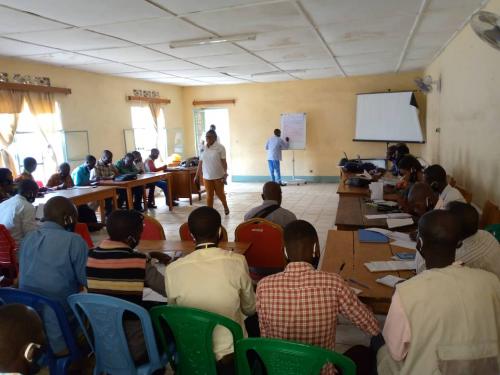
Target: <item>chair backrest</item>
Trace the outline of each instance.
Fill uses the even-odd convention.
[[[234,343],[243,338],[242,330],[239,324],[228,318],[217,314],[198,309],[178,306],[160,306],[154,308],[150,311],[152,319],[164,349],[169,355],[172,366],[176,369],[176,373],[185,375],[194,374],[217,375],[215,356],[213,350],[213,331],[216,325],[220,325],[226,327],[232,334]],[[175,363],[173,353],[170,352],[169,345],[162,323],[166,323],[172,332],[175,342],[175,346],[178,356],[178,363]]]
[[[264,219],[256,218],[241,223],[235,230],[235,240],[238,242],[247,242],[251,244],[245,254],[251,273],[251,275],[254,280],[265,275],[281,271],[285,266],[283,230],[280,226]]]
[[[466,190],[465,188],[458,185],[456,185],[455,188],[460,191],[460,192],[468,204],[472,202],[472,197],[473,197],[472,193]]]
[[[9,231],[5,226],[0,224],[0,268],[3,275],[12,280],[16,278],[18,273],[18,265],[15,253],[17,246],[16,241],[12,237]]]
[[[151,373],[163,366],[157,349],[153,328],[149,314],[145,309],[137,305],[121,299],[103,295],[86,293],[72,295],[68,297],[68,302],[76,317],[89,343],[95,354],[96,364],[94,373],[125,374],[136,374],[137,370],[128,346],[123,324],[123,316],[125,312],[130,312],[137,316],[142,326],[149,362],[144,367],[149,368]],[[92,330],[92,335],[88,331],[87,320]]]
[[[159,221],[152,217],[144,214],[144,228],[141,237],[142,240],[164,240],[166,239],[163,227]]]
[[[49,366],[51,370],[51,374],[60,373],[60,370],[67,369],[71,363],[80,359],[83,355],[81,350],[77,345],[66,314],[62,306],[57,302],[43,296],[30,292],[12,288],[0,288],[0,299],[5,303],[18,303],[32,307],[42,318],[47,314],[47,310],[51,311],[55,314],[65,341],[69,354],[64,356],[55,356],[50,345],[46,345],[46,353]]]
[[[320,374],[323,366],[327,363],[331,363],[340,368],[343,375],[356,375],[356,366],[352,360],[341,354],[315,346],[277,339],[258,338],[242,339],[236,343],[236,356],[239,375],[248,375],[252,374],[247,354],[250,350],[255,351],[264,364],[267,375],[313,375]]]
[[[87,244],[89,248],[90,249],[94,248],[94,246],[87,224],[83,223],[76,223],[74,231],[74,233],[79,234],[84,240]]]
[[[186,222],[179,227],[179,235],[181,240],[184,241],[191,241],[195,242],[189,230],[188,223]],[[227,242],[228,240],[228,236],[227,231],[224,226],[221,226],[220,241],[223,242]]]
[[[500,223],[500,211],[499,207],[492,202],[488,200],[487,200],[484,205],[480,222],[480,228],[485,228],[487,225],[496,224]]]

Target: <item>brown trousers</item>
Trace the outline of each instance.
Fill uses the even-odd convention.
[[[222,179],[208,180],[204,178],[204,184],[207,196],[207,207],[213,207],[214,197],[214,192],[221,201],[223,205],[226,210],[228,209],[226,198],[224,190],[224,183]]]

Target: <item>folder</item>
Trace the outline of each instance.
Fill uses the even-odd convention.
[[[363,229],[359,229],[358,232],[358,238],[360,242],[381,243],[388,243],[390,239],[386,236],[380,233],[367,230]]]

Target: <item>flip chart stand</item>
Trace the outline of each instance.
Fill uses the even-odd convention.
[[[295,176],[295,154],[293,149],[292,151],[292,180],[285,182],[289,185],[296,185],[307,184],[307,181],[303,179],[296,179]]]

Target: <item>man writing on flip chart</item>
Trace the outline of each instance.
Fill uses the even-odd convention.
[[[265,148],[267,151],[267,156],[270,173],[272,181],[275,182],[277,181],[281,186],[285,186],[281,179],[280,168],[280,162],[282,159],[282,149],[289,149],[289,143],[290,139],[287,136],[284,141],[281,137],[281,129],[274,129],[274,136],[268,139]],[[276,172],[276,178],[274,177]]]

